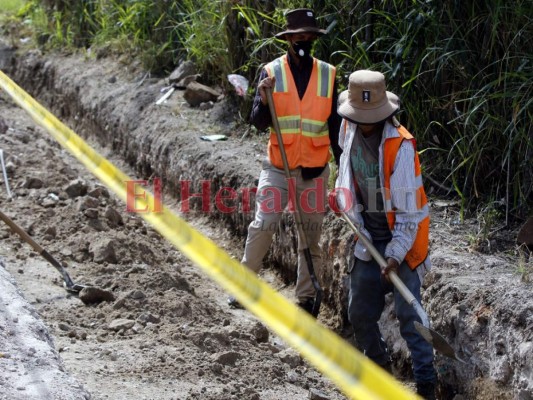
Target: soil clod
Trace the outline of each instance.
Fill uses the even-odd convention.
[[[79,294],[79,297],[82,302],[87,305],[94,304],[98,304],[105,301],[110,302],[115,300],[114,294],[110,291],[106,290],[96,287],[90,287],[90,286],[82,289]]]

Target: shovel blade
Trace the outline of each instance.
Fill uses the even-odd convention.
[[[73,283],[70,285],[69,285],[65,282],[64,281],[63,285],[65,289],[69,292],[74,293],[78,293],[83,289],[87,286]]]
[[[316,318],[317,318],[319,313],[323,295],[322,289],[318,288],[320,289],[316,291],[316,293],[311,314]]]
[[[455,351],[442,335],[431,329],[423,325],[416,320],[414,323],[416,329],[428,343],[429,343],[439,352],[445,356],[454,359],[463,363],[465,363],[465,361],[458,357]]]

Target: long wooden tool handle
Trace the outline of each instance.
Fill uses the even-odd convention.
[[[438,333],[430,328],[429,318],[423,308],[410,291],[400,279],[394,271],[388,273],[389,278],[395,287],[409,304],[411,305],[421,320],[422,324],[417,321],[414,324],[416,329],[427,342],[428,342],[437,350],[448,357],[452,358],[464,363],[466,362],[458,357],[451,345]],[[348,224],[361,241],[381,267],[386,267],[387,264],[385,260],[369,240],[364,236],[343,211],[339,211],[342,217]]]
[[[267,96],[267,100],[270,112],[272,118],[272,124],[276,134],[281,155],[283,161],[283,165],[285,173],[288,179],[291,177],[288,165],[288,161],[285,149],[283,144],[283,140],[279,123],[274,105],[273,97],[271,88],[267,88],[265,89]]]
[[[274,105],[271,88],[267,88],[265,89],[267,96],[269,108],[271,114],[273,127],[276,133],[278,144],[283,162],[283,166],[286,177],[288,181],[288,185],[291,185],[291,176],[287,157],[279,124]],[[307,238],[303,229],[301,217],[301,211],[299,203],[296,198],[295,205],[295,211],[294,215],[299,233],[301,238],[303,247],[308,248]],[[296,188],[294,188],[294,193],[296,193]]]
[[[371,254],[378,264],[383,268],[387,267],[387,262],[383,257],[377,250],[366,236],[362,234],[343,211],[340,211],[342,217],[348,224],[358,237],[358,240],[361,240],[364,246]],[[394,271],[390,271],[388,274],[389,278],[393,284],[408,303],[412,305],[419,303],[411,292],[405,285]],[[420,316],[422,321],[427,320],[427,316]],[[416,307],[417,311],[418,313],[418,308]]]
[[[0,210],[0,219],[4,222],[36,251],[51,264],[60,272],[67,287],[67,289],[74,287],[74,283],[60,262],[58,261],[32,238],[32,237],[16,224],[6,215]]]
[[[21,228],[16,224],[6,215],[0,210],[0,218],[4,222],[25,241],[32,246],[34,250],[41,254],[44,250],[38,243],[33,240],[29,234],[28,234]]]
[[[316,293],[312,313],[316,317],[318,314],[322,299],[323,291],[316,277],[311,253],[308,244],[307,236],[303,227],[301,215],[301,210],[299,201],[295,198],[295,211],[294,215],[300,240],[303,248],[303,252],[306,262],[311,280]],[[292,185],[290,170],[279,123],[275,109],[272,94],[272,88],[265,88],[273,126],[276,133],[284,170],[287,180],[287,185]],[[296,193],[296,187],[294,187],[293,193]],[[292,193],[290,189],[288,193]]]

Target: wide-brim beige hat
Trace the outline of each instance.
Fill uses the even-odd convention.
[[[289,11],[286,15],[286,30],[275,35],[276,38],[281,39],[285,39],[285,34],[306,33],[314,33],[320,36],[326,34],[326,30],[319,28],[313,11],[309,9],[303,8]]]
[[[349,85],[348,90],[344,91],[339,95],[338,105],[338,114],[342,117],[360,124],[375,124],[384,121],[396,113],[400,107],[400,102],[398,96],[386,90],[385,78],[383,74],[376,71],[364,70],[360,70],[352,73],[349,78]]]

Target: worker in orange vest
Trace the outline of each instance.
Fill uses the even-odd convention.
[[[275,131],[271,128],[267,152],[269,156],[264,159],[257,189],[255,217],[249,226],[242,263],[258,274],[284,210],[291,201],[301,201],[301,218],[314,269],[321,270],[321,250],[318,244],[321,234],[327,196],[327,186],[329,175],[330,145],[337,163],[341,152],[337,142],[340,119],[336,111],[337,101],[336,68],[311,56],[313,42],[327,32],[319,28],[313,11],[309,9],[296,9],[286,13],[286,29],[275,36],[288,42],[288,52],[262,68],[251,114],[251,123],[261,131],[273,125],[267,101],[266,89],[272,90],[273,101],[292,178],[295,184],[295,193],[291,193],[284,171],[279,145]],[[314,305],[315,291],[303,252],[299,247],[298,256],[298,274],[296,286],[297,303],[310,314]],[[240,306],[234,298],[229,298],[228,303],[233,307]]]
[[[398,96],[386,90],[385,76],[377,71],[359,70],[350,75],[348,89],[340,94],[338,112],[342,119],[338,142],[343,150],[340,161],[339,172],[333,197],[336,202],[333,206],[342,210],[387,260],[387,267],[382,269],[359,240],[355,243],[353,260],[349,268],[350,283],[348,313],[357,347],[376,363],[391,373],[391,362],[387,346],[379,330],[378,322],[384,308],[386,294],[393,291],[396,314],[399,320],[401,336],[406,340],[413,362],[413,369],[418,394],[427,399],[435,399],[436,374],[433,363],[433,348],[415,329],[414,321],[421,322],[417,313],[387,279],[387,274],[393,269],[419,302],[421,285],[425,274],[430,268],[429,249],[429,210],[422,182],[421,170],[414,138],[393,116],[400,108]]]

